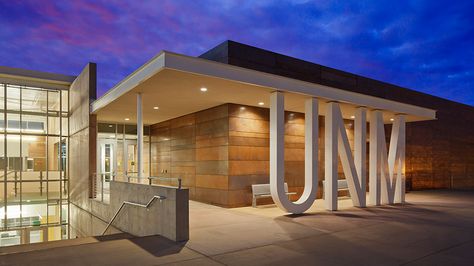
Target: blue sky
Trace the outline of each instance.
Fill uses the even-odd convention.
[[[474,106],[474,1],[306,1],[302,0],[284,1],[232,1],[228,0],[192,1],[136,1],[114,0],[75,1],[28,1],[0,0],[0,65],[76,75],[87,62],[97,62],[99,96],[162,49],[196,56],[225,40],[230,39],[303,59],[464,103]]]

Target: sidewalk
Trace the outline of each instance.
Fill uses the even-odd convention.
[[[383,265],[472,265],[474,256],[474,192],[457,192],[440,190],[414,192],[407,194],[407,204],[403,205],[375,207],[361,209],[350,207],[350,199],[340,200],[341,211],[329,212],[324,210],[322,201],[318,200],[306,215],[284,215],[276,206],[251,207],[227,209],[195,202],[190,202],[190,241],[179,245],[157,236],[153,237],[122,239],[115,239],[65,247],[60,247],[0,256],[0,265],[23,264],[46,265],[66,264],[73,265],[155,265],[166,264],[195,265]]]

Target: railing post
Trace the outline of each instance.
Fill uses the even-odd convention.
[[[40,171],[40,188],[39,186],[40,190],[40,196],[44,195],[43,194],[43,171]]]
[[[104,185],[105,179],[104,174],[101,174],[101,202],[105,201],[104,200]]]
[[[18,189],[17,184],[18,174],[17,176],[17,172],[15,169],[14,181],[15,179],[14,184],[15,198],[17,195],[17,191]]]

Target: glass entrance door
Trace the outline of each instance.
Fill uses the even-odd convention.
[[[114,180],[116,172],[117,167],[116,152],[116,145],[115,141],[111,140],[100,140],[100,149],[98,167],[98,183],[97,189],[100,195],[101,200],[105,202],[109,202],[110,190],[110,181]]]
[[[104,181],[106,182],[110,182],[110,180],[114,178],[113,177],[115,173],[115,165],[114,146],[116,146],[112,143],[105,143],[101,144],[101,156],[100,163],[101,169],[100,173],[102,176]]]
[[[126,149],[125,153],[127,157],[126,168],[126,172],[128,177],[136,177],[138,173],[137,160],[137,144],[136,140],[127,140],[126,143],[125,147]]]

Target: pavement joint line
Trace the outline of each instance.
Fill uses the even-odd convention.
[[[101,243],[117,241],[124,240],[129,240],[135,238],[140,238],[138,237],[134,237],[130,238],[122,238],[109,240],[103,241],[97,240],[93,242],[82,243],[73,245],[58,246],[47,248],[41,249],[37,249],[21,251],[16,252],[6,253],[0,254],[0,256],[4,256],[11,255],[26,253],[35,252],[40,252],[48,250],[53,250],[65,248],[82,246],[86,245],[90,245],[101,244]],[[65,241],[70,240],[74,240],[72,239],[66,239]],[[91,236],[89,237],[95,238],[95,236]],[[59,241],[63,241],[64,240],[57,240]]]
[[[185,245],[185,246],[194,251],[204,255],[207,256],[218,256],[235,253],[239,252],[253,249],[258,248],[281,244],[293,241],[300,240],[308,239],[314,237],[322,237],[328,235],[330,235],[341,232],[353,230],[360,228],[364,228],[377,225],[378,224],[372,224],[366,226],[353,228],[345,230],[334,231],[330,233],[324,233],[316,235],[307,236],[288,240],[282,240],[267,244],[246,248],[239,249],[231,251],[220,253],[219,253],[212,255],[207,255],[200,252]],[[304,225],[304,226],[309,227],[309,226]]]
[[[423,259],[440,253],[446,251],[450,250],[450,249],[458,247],[474,241],[474,239],[469,239],[471,240],[464,241],[457,244],[455,244],[451,246],[443,248],[440,249],[430,253],[414,259],[410,261],[400,264],[401,265],[407,265],[417,261],[419,261]]]
[[[210,256],[206,254],[199,252],[199,251],[189,247],[185,245],[183,246],[185,247],[192,251],[202,255],[203,256],[222,265],[227,265],[223,263],[220,263],[222,262],[216,260]],[[189,259],[178,261],[179,262],[192,261],[190,260],[200,259],[198,258],[191,258],[193,259]],[[172,264],[177,262],[169,262],[171,263],[166,263],[162,265],[167,265]]]
[[[414,228],[425,225],[434,225],[425,230],[427,233],[436,232],[442,229],[447,229],[439,232],[442,237],[438,239],[439,244],[431,247],[439,247],[436,249],[425,249],[409,256],[406,261],[400,260],[393,262],[399,265],[410,265],[426,259],[449,258],[452,252],[465,251],[474,240],[474,227],[470,223],[474,217],[473,215],[458,215],[456,210],[449,213],[444,205],[439,207],[440,212],[452,218],[448,220],[441,218],[429,218],[438,216],[437,212],[429,211],[435,208],[439,205],[433,204],[425,210],[429,212],[426,218],[422,216],[418,218],[419,212],[416,208],[378,208],[372,213],[373,215],[358,217],[354,220],[350,216],[342,216],[340,220],[342,226],[331,227],[339,230],[331,231],[317,228],[318,226],[331,225],[330,221],[339,213],[345,213],[346,209],[339,212],[328,212],[334,215],[328,215],[328,219],[318,220],[324,223],[319,223],[317,219],[313,220],[297,219],[298,217],[287,217],[283,215],[254,217],[252,212],[241,212],[242,216],[248,218],[252,221],[263,221],[277,223],[282,223],[282,230],[269,234],[270,237],[266,238],[269,242],[254,242],[255,247],[245,247],[245,245],[233,246],[238,249],[231,252],[231,250],[212,255],[207,255],[197,250],[205,251],[214,249],[206,246],[197,246],[198,250],[185,245],[182,247],[196,253],[194,258],[185,258],[176,252],[175,262],[167,261],[165,265],[174,263],[187,262],[191,261],[192,265],[200,259],[207,263],[214,262],[220,265],[227,265],[223,262],[231,263],[227,260],[234,257],[239,258],[241,252],[249,251],[253,253],[258,251],[263,252],[259,248],[271,247],[293,249],[284,244],[294,242],[297,244],[301,240],[305,243],[304,239],[310,239],[310,242],[317,241],[328,238],[333,235],[339,239],[339,236],[360,237],[353,234],[371,227],[379,226],[379,227],[400,225],[401,227],[410,226]],[[55,251],[60,248],[67,248],[71,246],[58,246],[45,249],[39,249],[20,252],[15,253],[27,253],[31,252],[36,253],[51,250]],[[443,239],[445,232],[450,234],[454,232],[456,233],[452,241],[445,242]],[[305,228],[314,232],[319,230],[320,234],[304,235]],[[344,226],[345,222],[349,225],[356,220],[361,220],[361,225],[357,224],[353,227]],[[455,236],[462,230],[467,228],[465,237],[460,238]],[[419,200],[410,202],[415,206],[420,205],[425,206],[423,201]],[[103,242],[99,241],[97,242],[90,242],[74,245],[75,246],[81,246]],[[472,197],[468,197],[463,203],[469,203],[472,207]],[[376,245],[380,239],[368,239]],[[303,255],[311,254],[310,250],[300,252]],[[114,239],[113,241],[130,240],[136,237],[124,239]],[[226,215],[230,213],[239,214],[238,210],[224,213]],[[204,238],[195,243],[198,244],[208,240]],[[231,223],[238,227],[243,223]],[[369,221],[376,218],[376,221],[372,223],[363,221]],[[450,225],[449,221],[457,220],[461,219]],[[437,197],[433,202],[442,202]],[[386,215],[390,212],[397,212],[393,215]],[[296,224],[288,228],[284,225]],[[404,244],[406,241],[402,239],[399,243]],[[349,208],[346,213],[353,213]],[[463,222],[469,223],[463,227]],[[318,216],[317,212],[311,216]],[[14,253],[9,253],[0,255],[16,254]],[[469,214],[473,213],[467,208]],[[221,237],[227,238],[225,234]],[[242,246],[239,250],[238,246]],[[375,228],[376,232],[379,230]],[[291,239],[284,239],[287,237]]]

